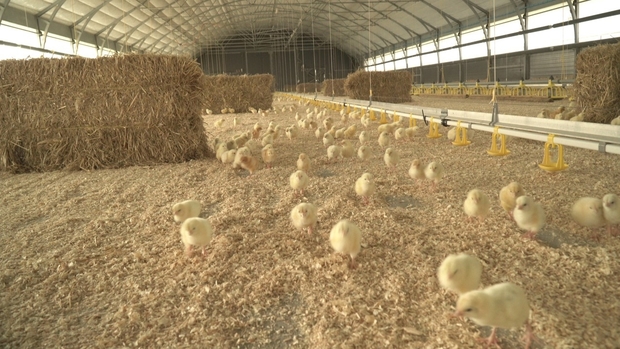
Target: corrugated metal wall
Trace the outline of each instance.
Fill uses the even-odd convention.
[[[346,78],[348,74],[355,71],[358,67],[357,61],[345,53],[335,48],[330,51],[329,48],[298,50],[267,52],[230,52],[218,53],[208,52],[201,55],[198,60],[206,74],[220,74],[224,73],[233,75],[270,73],[274,75],[275,81],[275,88],[280,91],[290,89],[298,83],[317,81],[321,82],[326,79]]]
[[[575,63],[576,53],[574,49],[568,49],[566,50],[533,54],[530,57],[530,79],[548,79],[549,75],[553,75],[555,79],[575,79]]]

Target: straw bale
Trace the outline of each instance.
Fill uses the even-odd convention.
[[[576,64],[577,76],[574,85],[574,93],[577,101],[580,106],[585,109],[584,116],[584,121],[600,123],[610,123],[612,119],[618,116],[620,108],[620,43],[616,44],[601,45],[584,49],[577,56]]]
[[[322,87],[322,83],[302,83],[296,85],[296,92],[301,93],[313,93],[316,91],[320,91]]]
[[[344,85],[346,79],[328,79],[323,82],[321,91],[323,95],[328,96],[345,96]]]
[[[348,75],[344,87],[347,96],[354,99],[369,100],[369,92],[372,83],[372,96],[374,101],[385,102],[398,103],[411,102],[411,97],[410,95],[412,84],[411,72],[405,71],[371,72],[359,71]]]
[[[205,75],[203,78],[207,87],[205,90],[204,101],[204,107],[213,110],[214,113],[218,113],[224,108],[232,108],[239,112],[247,112],[249,107],[265,109],[271,108],[273,99],[273,93],[274,77],[270,74],[265,74],[234,76],[223,74],[221,75]]]
[[[199,66],[191,59],[174,56],[142,55],[127,55],[94,59],[86,58],[10,60],[0,62],[0,146],[1,168],[15,172],[113,168],[162,163],[176,163],[212,155],[200,114],[200,103],[204,88],[200,80],[202,73]]]

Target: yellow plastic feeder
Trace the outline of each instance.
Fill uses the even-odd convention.
[[[385,110],[383,110],[380,115],[380,119],[379,123],[382,124],[387,124],[387,116]]]
[[[409,125],[410,129],[412,127],[416,127],[417,125],[417,120],[412,117],[412,114],[410,114],[409,117]]]
[[[564,154],[563,145],[557,144],[554,143],[554,135],[549,133],[547,143],[546,141],[544,151],[543,162],[538,166],[542,169],[548,172],[558,172],[566,169],[570,166],[564,163],[563,154]],[[550,155],[550,151],[553,147],[558,149],[557,162],[551,162]]]
[[[471,143],[472,142],[467,139],[467,129],[464,128],[460,126],[462,121],[458,121],[457,123],[456,130],[455,141],[452,142],[453,145],[460,146],[465,146],[471,144]]]
[[[433,117],[430,117],[429,126],[429,133],[427,136],[427,138],[439,138],[443,135],[439,134],[439,124],[435,122]]]
[[[492,140],[491,149],[487,151],[488,154],[494,156],[504,156],[510,154],[510,151],[506,149],[506,135],[499,133],[499,128],[497,125],[494,129],[492,136]],[[498,138],[500,140],[500,144],[499,149],[497,143]]]

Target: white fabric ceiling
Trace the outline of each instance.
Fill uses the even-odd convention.
[[[120,50],[195,55],[206,49],[220,48],[249,50],[286,45],[292,36],[303,37],[315,37],[323,43],[331,42],[333,46],[355,57],[364,57],[382,50],[390,50],[474,27],[485,26],[493,17],[493,3],[498,16],[514,16],[535,8],[565,2],[558,0],[395,0],[388,1],[340,0],[296,0],[292,1],[240,0],[227,1],[221,0],[102,0],[98,1],[76,0],[0,0],[5,3],[2,20],[31,26],[43,33],[66,34],[76,42],[89,42],[98,46]]]

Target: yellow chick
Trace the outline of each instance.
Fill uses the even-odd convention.
[[[354,156],[355,152],[354,148],[352,144],[349,140],[344,140],[341,142],[342,146],[342,156],[345,158],[349,158]]]
[[[248,171],[249,171],[249,176],[253,175],[254,173],[257,169],[258,165],[258,161],[255,157],[250,154],[251,155],[242,155],[240,158],[240,167]]]
[[[477,257],[464,253],[452,254],[446,257],[438,268],[437,275],[440,284],[442,288],[460,295],[470,291],[476,290],[480,287],[480,283],[482,271],[482,264]]]
[[[410,127],[405,130],[406,136],[410,139],[408,140],[413,140],[418,130],[418,127],[416,126],[412,127]]]
[[[506,186],[501,189],[499,193],[500,204],[504,210],[508,213],[511,219],[513,219],[513,212],[516,205],[516,199],[521,196],[525,195],[524,190],[518,182],[511,182]]]
[[[256,114],[257,112],[258,111],[254,108],[253,107],[249,107],[248,109],[252,114]]]
[[[206,109],[206,113],[209,115],[213,114],[213,111],[210,109]]]
[[[371,122],[369,116],[365,115],[363,116],[362,116],[361,120],[360,120],[363,126],[367,129]]]
[[[273,137],[274,141],[276,140],[281,133],[281,127],[280,125],[276,125],[274,129]]]
[[[420,184],[420,180],[427,178],[425,176],[424,169],[421,163],[418,159],[414,159],[416,160],[413,160],[408,171],[408,175],[414,180],[416,181],[416,184]]]
[[[285,129],[285,133],[288,139],[291,140],[296,137],[296,135],[293,128],[291,127],[289,127]]]
[[[368,173],[364,173],[361,177],[356,180],[355,185],[355,191],[358,196],[362,196],[366,204],[370,203],[369,202],[369,197],[374,193],[376,188],[372,174]]]
[[[186,219],[199,216],[201,209],[201,205],[199,201],[193,200],[188,200],[174,204],[172,208],[175,222],[180,223],[184,222]]]
[[[330,130],[333,126],[333,121],[330,116],[327,118],[323,120],[323,125],[326,130]]]
[[[533,336],[532,328],[528,320],[530,311],[528,299],[523,289],[512,283],[506,282],[490,286],[482,290],[476,290],[465,293],[460,296],[457,302],[455,315],[467,317],[480,326],[490,326],[493,328],[490,336],[487,341],[489,345],[497,345],[496,328],[512,329],[526,325],[526,348],[530,347]]]
[[[275,132],[276,131],[271,131],[271,132],[264,136],[261,141],[261,145],[264,147],[268,145],[274,144],[273,143],[273,135]]]
[[[539,118],[549,118],[549,110],[545,108],[546,109],[544,109],[540,112],[538,113],[536,117]]]
[[[346,129],[347,128],[342,128],[335,131],[334,138],[339,139],[344,137],[344,133]]]
[[[585,116],[583,111],[575,116],[574,116],[569,119],[571,121],[583,122]]]
[[[404,128],[397,128],[395,132],[395,140],[401,140],[399,141],[405,140],[406,136],[406,129]]]
[[[273,146],[270,144],[266,144],[261,151],[261,154],[262,158],[268,169],[271,168],[272,163],[275,159],[275,154]]]
[[[363,145],[359,147],[357,152],[358,158],[359,158],[363,161],[365,161],[369,159],[372,155],[371,149],[368,147]]]
[[[231,149],[233,150],[229,150],[223,153],[221,157],[221,161],[224,165],[225,164],[233,163],[236,153],[237,150],[235,149]]]
[[[400,158],[399,152],[395,149],[391,148],[387,148],[384,155],[384,161],[387,167],[391,170],[395,170]]]
[[[222,110],[221,108],[221,114],[225,114],[229,111],[228,110],[227,108],[223,108]]]
[[[318,127],[315,131],[315,137],[318,139],[322,139],[323,135],[325,134],[325,130],[321,127]]]
[[[233,108],[228,108],[228,113],[230,113],[234,114],[235,113],[235,109]]]
[[[329,163],[333,160],[339,159],[342,158],[342,147],[338,145],[332,145],[328,147],[327,152],[327,156]]]
[[[454,127],[450,129],[447,134],[447,138],[452,141],[454,141],[456,138],[456,127]],[[467,129],[467,138],[470,139],[474,136],[473,135],[474,131],[471,129]]]
[[[311,165],[311,161],[309,157],[304,153],[301,153],[298,158],[296,163],[298,171],[299,170],[304,171],[304,172],[309,173]]]
[[[536,234],[544,227],[546,220],[546,216],[541,204],[534,201],[530,196],[521,196],[517,198],[515,208],[513,212],[513,217],[519,228],[528,232],[523,237],[530,238],[535,238]]]
[[[357,132],[357,129],[355,124],[347,128],[344,132],[344,137],[348,139],[354,139]]]
[[[351,259],[349,266],[354,269],[357,265],[355,260],[361,249],[361,230],[354,224],[347,220],[341,220],[331,229],[329,238],[332,248],[338,253],[346,254],[350,255]]]
[[[424,170],[425,176],[427,179],[433,181],[433,189],[437,189],[436,188],[439,182],[443,176],[445,171],[444,166],[437,162],[432,162],[428,164]]]
[[[217,128],[221,127],[223,124],[225,120],[226,119],[221,118],[214,122],[214,126]]]
[[[333,145],[334,145],[335,141],[333,135],[329,133],[325,133],[323,136],[323,143],[325,147],[329,147]]]
[[[607,194],[602,198],[604,213],[604,217],[607,223],[608,227],[608,233],[612,234],[613,230],[612,226],[620,224],[620,203],[618,197],[614,194]]]
[[[234,143],[237,148],[239,148],[243,147],[250,137],[245,134],[233,139]]]
[[[219,144],[218,144],[216,152],[216,158],[221,161],[221,158],[222,154],[229,150],[226,143],[221,143]]]
[[[491,204],[489,198],[483,192],[478,189],[474,189],[469,191],[463,205],[464,211],[470,219],[477,216],[481,223],[486,217],[490,209]]]
[[[212,227],[209,220],[201,218],[189,218],[183,222],[180,232],[182,241],[185,247],[185,252],[189,258],[192,256],[192,246],[198,247],[202,249],[202,255],[205,256],[205,248],[212,238]]]
[[[290,186],[297,192],[298,190],[301,195],[303,195],[304,189],[308,186],[309,182],[309,179],[306,173],[303,171],[298,170],[292,174],[291,175],[289,179]]]
[[[313,230],[316,226],[317,222],[317,207],[310,203],[301,203],[294,207],[291,212],[290,217],[291,221],[295,228],[300,230],[307,229],[309,234],[312,234]]]
[[[391,144],[390,143],[389,133],[384,131],[385,132],[381,132],[379,138],[378,137],[378,142],[382,149],[387,147]]]
[[[617,117],[612,120],[611,120],[610,124],[612,125],[616,125],[620,126],[620,116]]]
[[[606,224],[604,213],[603,203],[600,198],[584,197],[577,200],[572,206],[571,213],[572,218],[580,225],[584,227],[594,229],[602,227]],[[599,234],[595,234],[595,239]]]
[[[361,144],[365,144],[366,143],[370,140],[370,136],[366,131],[362,131],[359,136],[359,140]]]

